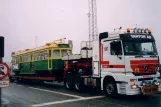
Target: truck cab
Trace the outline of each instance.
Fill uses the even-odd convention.
[[[154,37],[149,29],[143,29],[137,28],[131,29],[129,28],[125,30],[120,29],[119,31],[109,32],[100,33],[99,38],[99,43],[98,41],[94,41],[93,46],[93,65],[94,69],[93,70],[99,75],[97,76],[101,78],[101,89],[108,95],[124,94],[127,95],[148,94],[152,94],[161,91],[160,79],[159,66],[159,55],[158,55]],[[100,56],[100,57],[96,59],[96,56]],[[99,45],[99,47],[97,46],[95,45]]]
[[[61,59],[65,61],[64,81],[67,89],[72,89],[73,86],[77,91],[83,90],[85,86],[91,87],[98,88],[105,92],[106,95],[110,96],[114,96],[118,94],[130,95],[151,94],[158,93],[161,89],[160,81],[159,64],[159,55],[158,55],[154,37],[149,29],[145,29],[135,28],[131,29],[129,28],[124,30],[120,28],[118,31],[110,32],[104,32],[99,34],[99,39],[94,40],[89,42],[90,41],[85,41],[86,47],[84,49],[82,44],[80,54],[73,54],[66,56]],[[89,43],[91,45],[86,45]],[[77,63],[73,63],[73,61],[76,62]]]

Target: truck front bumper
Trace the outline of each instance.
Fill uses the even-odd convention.
[[[139,87],[135,89],[127,88],[126,95],[135,95],[144,94],[142,92],[142,88],[141,90],[142,87]],[[150,94],[154,94],[161,93],[161,85],[159,85],[158,88],[158,92],[153,92]]]
[[[150,94],[154,94],[158,93],[158,92],[153,92],[156,91],[157,87],[155,87],[154,83],[155,79],[157,82],[160,82],[160,85],[158,87],[159,94],[160,92],[161,93],[161,82],[157,75],[153,75],[153,77],[149,78],[145,79],[147,78],[138,77],[128,76],[126,76],[126,80],[123,81],[125,82],[119,83],[117,85],[118,89],[118,93],[120,94],[129,95],[138,95],[143,93],[142,91],[142,87],[147,88],[147,86],[148,88],[149,86],[148,91],[149,89],[152,90]],[[132,85],[137,85],[137,88],[132,88]],[[153,88],[150,87],[152,86]],[[148,90],[146,89],[144,89],[146,90]],[[147,84],[144,84],[145,83]],[[145,91],[144,92],[145,94]]]

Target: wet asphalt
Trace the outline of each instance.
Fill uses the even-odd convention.
[[[54,83],[52,84],[44,83],[46,84],[30,83],[16,83],[16,82],[10,84],[10,88],[3,88],[2,91],[2,101],[4,105],[0,107],[161,107],[161,94],[150,95],[144,96],[119,96],[115,98],[112,98],[104,96],[99,90],[87,89],[86,90],[86,91],[82,93],[66,90],[63,86],[63,84]]]

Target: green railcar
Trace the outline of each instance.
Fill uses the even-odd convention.
[[[47,43],[46,45],[45,45],[41,47],[32,49],[27,49],[23,51],[15,52],[12,53],[12,59],[13,71],[15,74],[15,76],[25,76],[50,77],[62,78],[63,77],[64,67],[64,62],[61,58],[69,53],[71,53],[72,47],[70,44],[60,41],[58,42]]]

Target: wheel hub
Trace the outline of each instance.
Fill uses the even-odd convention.
[[[69,88],[71,87],[69,87],[70,83],[68,80],[66,83],[66,87]]]
[[[79,89],[80,85],[79,83],[75,83],[75,87],[78,91],[80,88]]]
[[[108,84],[106,87],[106,90],[108,94],[112,94],[114,88],[112,84]]]

